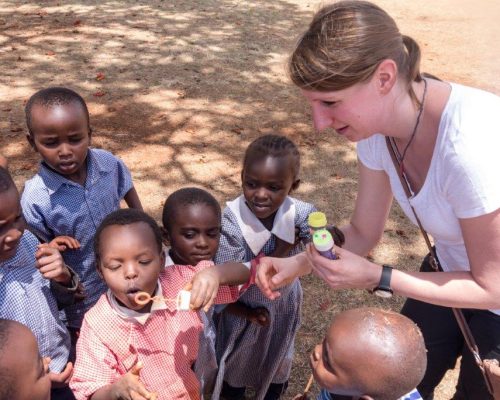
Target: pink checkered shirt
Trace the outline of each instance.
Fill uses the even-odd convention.
[[[77,357],[70,386],[78,400],[88,399],[99,389],[116,381],[138,362],[142,361],[144,366],[140,372],[140,379],[148,390],[157,393],[159,400],[186,399],[200,399],[200,386],[192,367],[197,357],[200,334],[203,328],[199,314],[195,311],[178,311],[167,301],[167,309],[154,311],[143,325],[131,318],[124,319],[113,310],[106,295],[102,295],[98,302],[85,315],[79,339],[77,343]],[[196,266],[174,265],[167,268],[161,273],[159,278],[164,298],[175,298],[180,290],[191,280],[195,273],[212,265],[210,261],[202,261]],[[220,304],[235,302],[239,295],[238,287],[220,286],[216,302]]]

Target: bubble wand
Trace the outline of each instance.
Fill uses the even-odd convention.
[[[148,293],[143,291],[139,292],[135,295],[134,300],[137,304],[142,305],[146,305],[150,302],[158,302],[162,301],[175,303],[176,307],[178,311],[187,311],[191,310],[190,305],[191,296],[191,292],[186,290],[180,290],[176,298],[168,298],[161,296],[152,296]]]

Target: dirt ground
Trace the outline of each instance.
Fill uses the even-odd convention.
[[[353,208],[356,192],[356,158],[353,145],[329,132],[322,134],[313,133],[308,107],[287,78],[284,65],[296,37],[307,25],[319,2],[306,0],[237,1],[229,0],[178,0],[172,1],[91,0],[87,1],[0,1],[0,152],[9,158],[11,170],[19,187],[37,170],[37,157],[25,142],[24,103],[33,92],[45,86],[62,85],[76,89],[88,102],[94,134],[93,145],[107,149],[122,157],[132,172],[138,192],[147,211],[158,219],[164,199],[174,190],[187,185],[207,187],[222,203],[239,195],[241,158],[247,144],[262,133],[286,134],[300,146],[303,161],[302,184],[296,196],[314,203],[338,224],[346,223]],[[498,48],[500,4],[497,0],[437,0],[433,1],[377,0],[397,21],[402,32],[416,38],[423,50],[423,69],[444,79],[475,86],[500,94],[500,52]],[[302,327],[298,335],[296,353],[288,398],[302,390],[309,376],[307,364],[309,351],[321,337],[332,315],[344,309],[368,304],[398,310],[404,299],[379,300],[363,291],[331,291],[317,279],[309,277],[303,280],[305,296]],[[382,242],[372,254],[375,259],[409,270],[416,270],[425,249],[415,229],[407,224],[398,207],[393,208]],[[456,373],[451,372],[445,379],[436,396],[437,400],[449,399],[452,395]]]

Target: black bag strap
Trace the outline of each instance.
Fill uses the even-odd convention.
[[[476,363],[482,372],[486,386],[491,395],[494,395],[493,387],[489,378],[485,371],[484,365],[479,353],[478,347],[461,309],[451,308],[464,337],[466,343],[474,358]],[[396,154],[397,148],[394,139],[386,136],[385,139],[388,150],[406,195],[409,201],[412,195],[410,184],[399,159]],[[429,250],[431,267],[436,271],[443,271],[429,237],[422,225],[411,202],[408,202]]]

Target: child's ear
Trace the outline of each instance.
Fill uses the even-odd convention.
[[[292,185],[289,193],[298,189],[300,185],[300,179],[296,179],[293,183]]]
[[[28,142],[33,149],[37,152],[36,144],[35,144],[33,136],[31,132],[29,132],[26,136]]]

